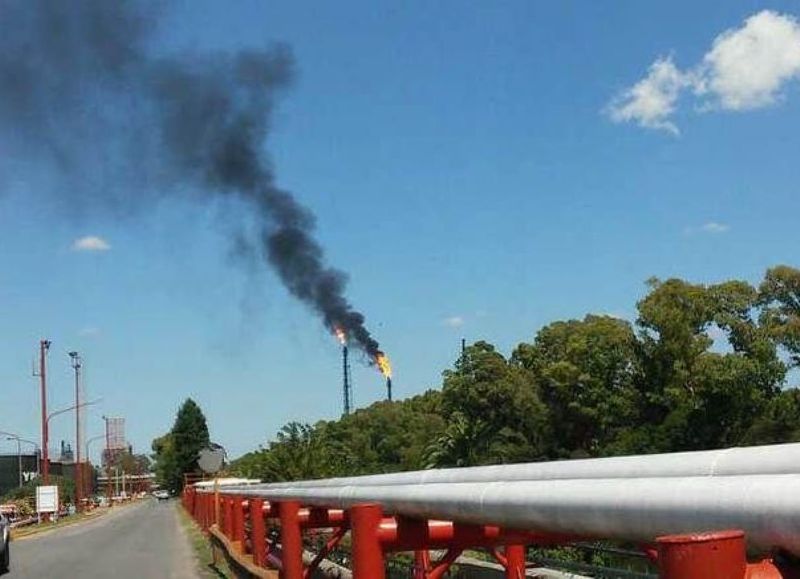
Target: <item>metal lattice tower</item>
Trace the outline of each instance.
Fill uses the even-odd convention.
[[[348,347],[345,343],[342,347],[343,371],[343,403],[344,407],[343,411],[344,415],[349,415],[352,407],[352,379],[350,371],[350,367],[348,357]]]

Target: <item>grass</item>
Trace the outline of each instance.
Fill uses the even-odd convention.
[[[179,501],[176,507],[178,512],[181,523],[186,532],[198,563],[198,570],[203,578],[209,578],[220,579],[218,578],[230,579],[235,577],[225,562],[224,557],[219,555],[215,564],[211,546],[209,540],[181,505]]]

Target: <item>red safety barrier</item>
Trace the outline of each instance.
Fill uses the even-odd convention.
[[[300,503],[296,501],[286,501],[276,504],[281,527],[280,539],[281,545],[282,579],[303,579],[303,565],[302,554],[303,550],[301,530],[299,518]]]
[[[354,578],[384,579],[385,571],[383,547],[379,537],[379,531],[382,520],[382,511],[379,505],[369,504],[353,506],[350,510],[352,542],[353,574]]]
[[[441,579],[464,550],[470,548],[487,548],[504,567],[506,579],[521,579],[525,577],[526,545],[547,546],[570,544],[580,538],[573,535],[532,532],[489,525],[474,525],[444,521],[417,519],[401,516],[385,516],[379,504],[356,505],[346,510],[303,506],[297,501],[290,500],[270,503],[261,498],[221,494],[217,505],[215,494],[187,486],[181,502],[203,530],[208,532],[214,525],[227,538],[238,556],[248,558],[256,568],[267,568],[270,561],[278,562],[282,579],[309,579],[320,564],[340,543],[346,534],[350,533],[354,579],[385,579],[385,555],[400,551],[414,551],[413,579]],[[658,567],[661,579],[800,579],[800,569],[796,563],[777,563],[770,558],[752,562],[747,561],[744,532],[730,530],[660,537],[651,545],[641,545],[641,550]],[[331,534],[315,558],[306,567],[303,563],[303,531],[318,533],[318,529],[329,529]],[[280,525],[279,546],[267,540],[267,520],[273,520]],[[437,561],[431,561],[428,549],[442,549],[446,554]]]
[[[265,567],[267,551],[266,533],[264,515],[264,503],[263,499],[256,498],[249,501],[249,510],[251,537],[251,545],[253,560],[256,565]]]
[[[244,543],[245,535],[245,523],[244,519],[245,505],[245,500],[241,497],[232,497],[233,524],[232,527],[232,541],[239,543],[242,553],[246,552]]]

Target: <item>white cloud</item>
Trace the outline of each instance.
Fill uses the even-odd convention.
[[[720,108],[731,110],[747,110],[766,106],[775,102],[782,87],[793,78],[800,78],[800,23],[791,16],[765,10],[749,17],[742,27],[725,31],[716,38],[710,51],[704,56],[702,68],[702,80],[695,89],[698,94],[712,94]]]
[[[444,325],[453,328],[459,328],[463,326],[465,322],[464,318],[460,316],[452,316],[444,319],[443,322]]]
[[[111,245],[103,238],[96,236],[85,236],[74,241],[71,247],[73,251],[87,251],[92,252],[103,251],[107,251],[111,249]]]
[[[78,331],[78,335],[81,337],[94,337],[100,335],[100,329],[96,327],[90,327],[85,327]]]
[[[658,59],[651,65],[647,76],[636,84],[624,91],[608,105],[607,112],[614,122],[635,122],[642,127],[665,130],[675,135],[679,134],[678,127],[668,119],[675,110],[675,104],[682,90],[691,83],[690,78],[675,66],[670,57]]]
[[[614,122],[634,122],[642,127],[665,130],[675,135],[680,131],[672,119],[680,96],[687,91],[702,99],[700,110],[715,110],[742,111],[768,106],[778,101],[783,87],[792,80],[800,78],[800,22],[792,16],[765,10],[748,17],[741,27],[724,31],[715,38],[710,49],[699,64],[682,72],[669,58],[659,58],[650,67],[644,78],[612,99],[605,111]]]
[[[730,230],[730,226],[727,224],[711,221],[702,225],[700,229],[704,232],[708,233],[717,234],[728,232]]]

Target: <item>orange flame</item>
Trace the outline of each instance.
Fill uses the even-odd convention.
[[[342,346],[346,344],[346,336],[345,331],[338,327],[336,327],[334,331],[336,337]]]
[[[378,365],[379,369],[384,376],[388,378],[392,378],[392,370],[391,365],[387,356],[383,353],[379,353],[376,357],[376,364]]]

